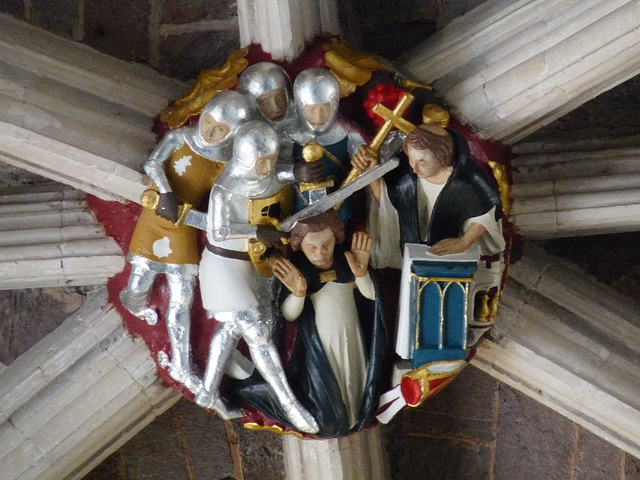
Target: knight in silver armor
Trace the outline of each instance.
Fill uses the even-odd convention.
[[[279,139],[276,131],[265,122],[251,121],[241,126],[234,141],[232,158],[218,178],[211,193],[208,213],[207,244],[200,265],[200,281],[203,303],[208,315],[220,322],[211,340],[208,362],[200,391],[196,394],[196,404],[212,409],[225,419],[242,416],[243,412],[220,396],[219,388],[226,365],[240,338],[246,341],[254,364],[264,379],[270,384],[293,426],[302,432],[315,433],[318,429],[316,421],[295,397],[286,379],[280,358],[271,336],[270,292],[273,279],[258,274],[249,257],[249,244],[257,239],[268,247],[277,245],[286,235],[270,223],[284,185],[274,169],[279,149]]]
[[[183,203],[198,205],[213,186],[213,181],[231,155],[232,139],[238,126],[249,118],[251,106],[242,94],[232,91],[225,91],[215,96],[205,107],[196,126],[179,128],[169,131],[153,150],[143,167],[159,194],[159,201],[155,210],[144,208],[135,229],[129,249],[128,260],[132,267],[127,287],[121,291],[120,298],[123,306],[134,315],[152,325],[158,323],[157,312],[148,306],[156,276],[163,273],[169,287],[169,303],[166,314],[167,329],[172,351],[167,369],[170,376],[194,392],[199,388],[200,381],[193,371],[191,363],[190,334],[190,313],[200,254],[197,242],[196,230],[192,227],[175,225],[178,215],[178,206]]]
[[[276,131],[281,136],[294,126],[296,114],[291,97],[291,82],[289,76],[283,68],[271,62],[259,62],[248,67],[238,78],[238,91],[244,94],[249,100],[254,108]]]
[[[332,131],[336,124],[340,99],[340,89],[338,81],[330,71],[323,68],[310,68],[303,71],[296,77],[293,89],[295,106],[298,114],[299,122],[299,129],[293,133],[306,143]],[[302,135],[313,137],[304,141]]]
[[[279,136],[280,142],[279,160],[276,166],[279,176],[287,176],[291,181],[298,180],[307,182],[312,181],[318,181],[324,178],[324,169],[321,162],[301,163],[292,166],[293,159],[292,154],[293,142],[289,134],[297,129],[297,113],[292,97],[290,78],[283,68],[271,62],[260,62],[248,67],[240,76],[238,80],[238,91],[244,94],[252,105],[256,114],[260,116],[275,129]]]
[[[334,178],[334,188],[338,188],[348,176],[352,168],[352,157],[357,155],[363,159],[358,164],[372,162],[366,149],[365,141],[362,131],[352,123],[339,115],[340,89],[338,81],[330,71],[322,68],[309,68],[298,74],[293,85],[294,102],[297,113],[297,127],[290,132],[290,138],[294,141],[293,153],[295,164],[302,162],[301,153],[302,147],[314,142],[322,146],[323,155],[321,160],[324,164],[325,176]],[[298,190],[294,200],[294,210],[299,210],[308,204],[310,198]],[[348,202],[344,203],[339,212],[343,222],[347,225],[350,216]]]

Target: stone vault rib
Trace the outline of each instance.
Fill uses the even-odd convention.
[[[570,263],[548,255],[532,245],[526,245],[524,259],[512,268],[492,334],[492,340],[483,343],[472,363],[498,379],[527,394],[633,455],[640,458],[640,401],[637,394],[640,384],[640,307],[629,298],[598,282]]]
[[[115,59],[77,43],[66,40],[4,15],[0,15],[0,123],[0,160],[106,199],[123,199],[137,201],[143,188],[140,169],[155,141],[151,128],[154,118],[170,100],[177,98],[186,91],[186,85],[162,76],[149,68]]]
[[[638,161],[640,154],[640,135],[636,132],[621,132],[605,135],[600,132],[592,132],[591,136],[557,139],[552,138],[520,143],[514,146],[511,218],[523,236],[530,239],[638,231],[640,223],[640,165]]]
[[[120,272],[124,266],[124,259],[120,248],[114,240],[106,236],[103,227],[95,218],[88,207],[83,193],[62,185],[52,184],[28,185],[3,189],[0,193],[0,289],[4,290],[58,286],[104,285],[110,277]]]
[[[3,479],[79,479],[182,397],[179,393],[162,385],[146,345],[138,339],[134,339],[125,331],[119,314],[107,305],[107,294],[104,288],[58,328],[10,365],[0,372],[0,460],[3,467]]]
[[[514,143],[607,90],[638,74],[640,70],[640,4],[634,0],[615,0],[604,2],[598,0],[570,1],[544,0],[499,0],[487,2],[451,23],[397,61],[401,69],[422,82],[433,84],[436,89],[453,108],[455,114],[483,137]]]

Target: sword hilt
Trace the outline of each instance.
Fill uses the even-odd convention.
[[[153,189],[147,189],[141,194],[140,203],[144,208],[155,210],[159,202],[160,195],[159,192]],[[178,218],[174,225],[177,226],[183,226],[185,220],[188,213],[191,209],[192,205],[188,203],[184,203],[178,206]]]
[[[322,146],[317,143],[312,141],[303,147],[302,155],[305,162],[313,162],[321,159],[324,151]],[[333,179],[328,179],[321,182],[300,182],[300,191],[305,192],[321,188],[329,188],[334,186],[334,182]]]

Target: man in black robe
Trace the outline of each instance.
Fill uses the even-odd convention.
[[[496,305],[504,267],[502,252],[505,247],[501,221],[503,213],[500,197],[495,184],[471,158],[466,140],[456,131],[424,123],[410,132],[403,141],[404,161],[381,180],[371,185],[372,200],[369,215],[369,230],[375,240],[371,263],[376,267],[401,268],[404,243],[418,243],[430,245],[429,252],[437,256],[466,252],[473,244],[480,247],[481,256],[472,295],[476,298],[475,319],[468,321],[472,331],[468,345],[473,345],[492,323],[482,316],[489,305]]]

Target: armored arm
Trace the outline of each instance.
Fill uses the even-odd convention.
[[[288,164],[282,163],[282,164],[278,162],[275,167],[276,178],[280,184],[292,183],[296,180],[294,174],[293,170],[294,164]]]
[[[153,150],[143,166],[144,171],[151,179],[157,187],[160,193],[167,193],[172,191],[167,178],[164,165],[168,158],[181,146],[184,141],[184,137],[179,131],[170,131],[165,136],[157,145]]]
[[[234,222],[231,215],[232,209],[232,202],[236,200],[235,195],[218,185],[214,185],[211,195],[209,210],[209,225],[211,237],[216,241],[220,241],[243,238],[257,238],[257,226],[245,223]]]
[[[351,158],[356,152],[361,145],[365,145],[367,143],[361,131],[352,125],[348,125],[347,142],[347,152]]]
[[[157,215],[174,223],[178,221],[179,215],[179,201],[173,193],[165,171],[165,162],[181,145],[184,140],[184,134],[180,131],[172,131],[165,136],[152,152],[150,156],[143,166],[145,171],[155,184],[159,192],[159,198],[155,210]]]

